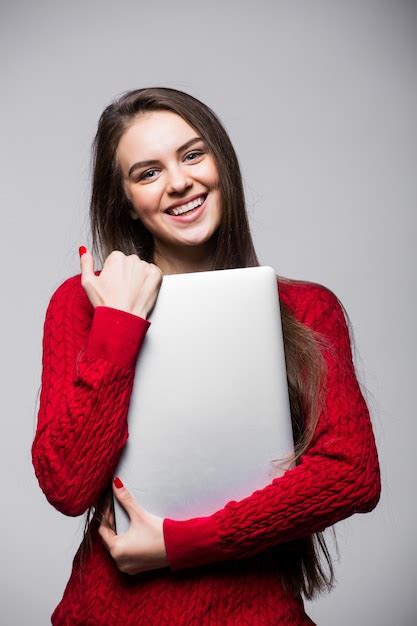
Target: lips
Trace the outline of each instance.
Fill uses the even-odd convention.
[[[164,212],[166,213],[170,210],[174,208],[177,208],[187,204],[192,201],[202,197],[204,198],[204,202],[207,197],[208,193],[204,193],[206,194],[200,194],[192,196],[191,197],[175,203],[166,208]]]
[[[199,220],[200,216],[205,212],[208,200],[207,199],[209,194],[208,193],[204,201],[201,205],[189,212],[184,213],[177,216],[166,212],[167,217],[174,222],[181,224],[181,223],[185,224]]]

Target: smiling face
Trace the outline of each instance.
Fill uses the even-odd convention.
[[[187,255],[201,264],[211,251],[210,239],[219,227],[221,220],[221,209],[218,173],[215,161],[203,139],[182,117],[169,110],[144,112],[137,117],[122,136],[117,147],[116,156],[122,173],[124,192],[131,205],[130,214],[133,219],[139,218],[143,224],[154,236],[156,251],[163,250],[165,255],[185,259]],[[207,197],[203,205],[182,218],[171,215],[166,210],[173,205],[183,204],[199,196]],[[183,206],[175,208],[182,210]]]

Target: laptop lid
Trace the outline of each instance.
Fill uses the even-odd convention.
[[[170,275],[164,276],[156,303],[148,318],[151,322],[138,357],[128,416],[129,437],[120,459],[117,472],[140,505],[155,515],[179,519],[210,515],[230,501],[240,499],[265,486],[292,465],[287,456],[294,452],[276,273],[272,267],[263,266]],[[115,499],[115,521],[118,534],[128,529],[130,518]],[[278,465],[273,459],[284,459]]]

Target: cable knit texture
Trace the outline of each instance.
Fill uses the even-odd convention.
[[[240,501],[231,501],[210,516],[181,520],[164,519],[163,528],[169,567],[130,576],[119,571],[97,532],[97,522],[92,527],[93,549],[83,566],[77,551],[63,596],[50,618],[54,626],[145,626],[267,625],[310,626],[315,623],[305,614],[302,597],[295,598],[284,592],[267,549],[285,542],[308,536],[354,514],[371,511],[379,501],[381,485],[378,458],[370,416],[355,374],[348,330],[343,311],[334,293],[322,285],[305,282],[288,282],[279,280],[279,295],[301,322],[325,335],[332,347],[323,350],[327,365],[326,402],[310,446],[297,465]],[[150,322],[127,312],[104,306],[92,307],[84,291],[79,274],[64,281],[53,294],[46,312],[43,337],[42,382],[37,428],[32,447],[32,460],[39,484],[49,502],[64,515],[79,516],[92,506],[112,479],[128,435],[127,416],[135,372],[135,364]]]

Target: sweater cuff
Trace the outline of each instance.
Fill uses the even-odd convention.
[[[165,518],[163,522],[163,530],[167,560],[169,565],[172,570],[178,570],[189,567],[193,567],[224,560],[230,558],[222,547],[220,540],[218,523],[215,517],[211,516],[207,517],[202,517],[181,521]]]
[[[129,312],[106,306],[96,306],[94,312],[93,321],[87,341],[85,353],[87,356],[104,359],[125,368],[130,369],[134,367],[138,354],[146,333],[151,323],[150,321]]]

